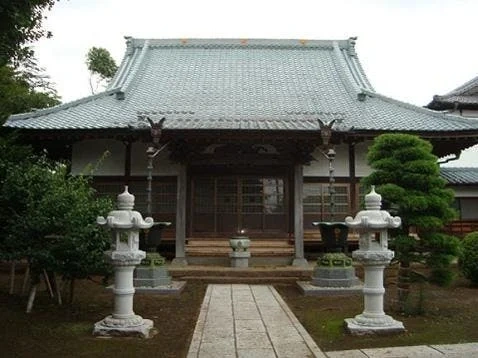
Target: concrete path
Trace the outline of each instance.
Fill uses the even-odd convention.
[[[334,358],[376,358],[435,357],[478,357],[478,343],[447,345],[415,346],[338,351],[323,353],[318,347],[273,287],[269,285],[223,284],[210,284],[207,289],[189,349],[188,358],[226,358],[230,357],[259,358],[277,357],[292,358],[325,357]]]

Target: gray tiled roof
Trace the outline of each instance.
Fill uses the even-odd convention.
[[[453,184],[478,184],[478,167],[440,167],[440,173],[443,178],[447,180],[448,183]]]
[[[432,101],[426,106],[432,109],[443,109],[452,108],[456,105],[461,106],[465,106],[469,107],[478,108],[478,77],[475,77],[457,88],[448,93],[444,95],[435,95]]]
[[[440,132],[459,131],[478,133],[478,121],[447,115],[401,102],[376,93],[369,82],[356,55],[354,39],[336,41],[272,40],[206,39],[184,40],[146,40],[129,38],[127,42],[126,54],[115,77],[106,92],[52,108],[31,113],[11,116],[5,126],[16,128],[45,129],[93,129],[138,127],[145,126],[142,115],[165,117],[164,129],[230,129],[253,130],[318,130],[317,118],[327,121],[337,119],[339,127],[367,131],[381,130],[394,131]]]

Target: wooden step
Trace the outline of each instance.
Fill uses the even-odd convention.
[[[218,241],[216,240],[208,240],[188,239],[187,246],[190,247],[225,247],[230,248],[229,240]],[[292,245],[288,240],[250,240],[250,247],[288,247]]]
[[[186,248],[186,252],[188,256],[223,256],[227,257],[231,251],[231,248],[229,243],[229,239],[216,240],[198,238],[189,239]],[[251,239],[249,250],[252,256],[260,256],[264,257],[271,256],[277,257],[278,256],[290,256],[294,254],[295,250],[293,245],[286,239]]]

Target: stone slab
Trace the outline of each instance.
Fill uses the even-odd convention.
[[[150,294],[173,295],[179,295],[183,290],[186,284],[186,281],[171,281],[170,285],[161,285],[154,287],[135,287],[135,292],[141,294]]]
[[[249,348],[239,349],[238,347],[237,352],[237,357],[240,358],[275,358],[277,357],[273,349],[269,348]]]
[[[348,287],[324,287],[312,285],[310,281],[298,281],[296,282],[303,295],[326,296],[354,295],[361,295],[363,291],[363,285],[360,285]]]
[[[366,354],[359,350],[345,350],[341,351],[334,351],[326,352],[327,357],[330,358],[369,358]]]
[[[478,357],[478,343],[465,343],[461,344],[457,344],[435,345],[431,345],[431,347],[437,350],[442,353],[448,357]]]
[[[367,357],[372,358],[394,358],[398,357],[417,358],[426,358],[443,357],[443,354],[432,348],[428,346],[422,345],[421,346],[401,347],[378,348],[370,349],[363,349],[361,350]]]

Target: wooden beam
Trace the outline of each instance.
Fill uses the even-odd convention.
[[[180,163],[179,173],[177,179],[177,193],[176,216],[176,245],[175,257],[172,262],[172,264],[177,265],[187,265],[187,260],[185,254],[186,228],[186,210],[187,188],[187,169],[186,164]]]
[[[355,143],[349,143],[348,147],[349,165],[350,190],[350,207],[352,212],[354,213],[359,210],[358,209],[356,190],[356,183],[357,183],[355,163]]]
[[[297,266],[304,267],[308,265],[307,261],[304,257],[304,239],[303,216],[303,165],[300,163],[296,163],[294,167],[294,237],[295,253],[295,257],[293,261],[293,266]]]
[[[131,178],[131,163],[132,149],[132,145],[131,141],[126,141],[127,142],[124,142],[125,147],[125,151],[124,172],[124,177],[125,185],[129,185]]]

